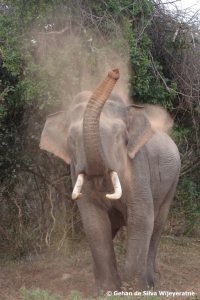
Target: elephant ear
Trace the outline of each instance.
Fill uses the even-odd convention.
[[[67,138],[68,132],[67,115],[66,111],[63,111],[52,114],[48,116],[43,130],[41,135],[40,146],[41,149],[48,151],[59,157],[64,160],[67,164],[70,164],[70,158],[67,149]]]
[[[144,106],[133,105],[129,107],[128,108],[127,122],[128,138],[128,143],[127,148],[129,157],[133,159],[138,151],[142,148],[147,141],[151,138],[154,133],[154,131],[153,131],[150,123],[144,112]]]

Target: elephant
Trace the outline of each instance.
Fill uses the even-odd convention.
[[[173,124],[171,117],[162,107],[149,105],[129,105],[117,94],[112,91],[119,77],[119,70],[115,69],[110,71],[94,92],[84,91],[76,95],[69,109],[48,116],[41,137],[40,148],[50,152],[64,160],[70,167],[73,187],[72,198],[76,200],[93,259],[95,283],[98,291],[105,291],[120,290],[122,282],[126,282],[135,288],[145,290],[154,286],[156,269],[156,256],[159,243],[166,221],[171,203],[175,193],[180,171],[180,156],[176,145],[168,133]],[[119,275],[113,243],[113,239],[122,226],[127,226],[127,243],[123,274]],[[164,118],[160,117],[164,113]]]

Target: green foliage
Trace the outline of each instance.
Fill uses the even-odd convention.
[[[83,296],[80,292],[76,291],[71,291],[70,296],[69,295],[70,300],[79,300],[83,299]]]
[[[160,104],[169,109],[173,108],[173,102],[176,96],[176,83],[164,77],[162,66],[158,61],[153,61],[153,58],[151,54],[153,41],[148,33],[148,28],[150,27],[152,18],[154,11],[154,6],[150,1],[146,0],[144,1],[134,2],[132,13],[132,16],[135,18],[132,25],[128,20],[126,27],[126,32],[130,47],[130,55],[131,63],[133,70],[133,75],[130,81],[132,88],[132,94],[134,99],[139,102],[158,104]],[[165,85],[163,81],[167,84],[170,89],[171,90],[167,90]]]
[[[50,294],[48,291],[40,289],[39,288],[35,289],[29,290],[25,288],[23,288],[21,289],[22,299],[25,300],[60,300],[62,299],[58,296]]]
[[[193,166],[193,160],[197,159],[196,157],[192,157],[195,155],[195,150],[190,149],[189,156],[187,155],[188,149],[192,144],[194,149],[194,132],[192,127],[184,121],[183,124],[175,125],[172,134],[172,136],[178,146],[180,152],[183,153],[182,157],[182,172],[186,173],[180,179],[178,185],[175,201],[173,205],[172,211],[172,215],[176,216],[181,215],[182,217],[182,221],[185,221],[186,225],[183,233],[189,236],[193,234],[199,225],[200,215],[200,192],[199,175],[199,171],[197,167],[195,170],[195,163]],[[189,170],[191,165],[193,169]]]
[[[184,234],[190,236],[193,232],[197,225],[199,225],[200,215],[200,186],[199,181],[196,182],[195,180],[187,176],[184,177],[180,179],[176,195],[177,201],[176,200],[176,205],[173,211],[174,214],[181,213],[185,216],[185,220],[187,220],[187,226],[186,226]]]

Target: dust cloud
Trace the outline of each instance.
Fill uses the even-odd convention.
[[[163,107],[156,105],[145,104],[144,107],[144,112],[146,116],[150,122],[151,126],[154,131],[163,131],[169,134],[173,126],[173,120],[169,114]]]
[[[128,44],[119,32],[118,39],[107,39],[99,35],[95,35],[95,32],[73,28],[67,26],[59,31],[50,31],[46,33],[33,31],[31,35],[33,37],[32,42],[34,45],[34,57],[36,62],[40,67],[37,75],[39,80],[43,81],[46,80],[50,90],[50,93],[57,97],[56,100],[59,105],[60,109],[66,109],[73,99],[76,94],[82,91],[87,90],[93,91],[99,83],[107,74],[110,69],[119,68],[120,72],[120,78],[114,90],[123,97],[125,101],[128,101],[129,93],[129,87],[128,83],[129,75],[129,53]]]
[[[82,91],[93,91],[111,69],[116,68],[120,69],[120,77],[113,91],[120,95],[128,105],[130,104],[129,95],[130,62],[128,41],[123,35],[122,31],[118,26],[116,34],[109,38],[98,32],[90,28],[71,26],[66,25],[59,31],[51,30],[45,33],[34,30],[31,33],[34,50],[34,56],[35,62],[39,65],[38,80],[46,81],[49,90],[49,94],[53,96],[57,104],[57,110],[67,110],[75,95]],[[169,132],[173,125],[173,121],[168,113],[161,106],[149,105],[144,105],[144,112],[149,120],[153,129]],[[52,102],[53,107],[56,104]]]

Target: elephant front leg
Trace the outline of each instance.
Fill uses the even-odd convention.
[[[107,211],[91,202],[87,202],[82,199],[79,203],[79,209],[81,213],[81,217],[89,244],[92,253],[94,264],[94,273],[95,277],[96,285],[98,292],[102,291],[106,291],[119,290],[121,284],[119,276],[117,270],[116,260],[113,246],[111,226]]]
[[[157,215],[154,222],[154,228],[153,233],[151,239],[149,250],[148,259],[147,272],[148,282],[150,287],[154,287],[155,281],[156,273],[159,274],[159,271],[156,265],[156,259],[157,251],[162,232],[164,229],[165,223],[166,223],[169,210],[172,200],[173,200],[177,184],[178,178],[175,179],[167,194],[164,198],[160,207]]]
[[[147,274],[147,264],[148,254],[151,236],[153,231],[153,221],[154,217],[153,206],[148,198],[146,203],[140,200],[137,204],[130,207],[128,207],[128,216],[127,225],[128,229],[127,246],[127,251],[125,263],[124,280],[130,284],[135,288],[139,289],[144,290],[148,288]]]

